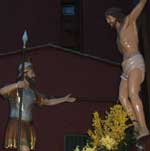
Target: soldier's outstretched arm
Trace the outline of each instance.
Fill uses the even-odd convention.
[[[52,106],[55,105],[60,104],[66,102],[71,102],[69,103],[75,102],[76,98],[70,96],[72,95],[70,94],[66,95],[65,97],[57,98],[48,99],[44,98],[41,100],[41,104],[44,105]]]

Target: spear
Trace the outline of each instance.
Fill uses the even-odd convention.
[[[19,89],[21,88],[18,89],[19,94],[18,98],[19,106],[19,113],[18,126],[17,141],[17,151],[21,151],[20,145],[21,143],[21,126],[22,112],[23,95],[23,88]],[[21,77],[21,80],[24,80],[24,70],[25,56],[25,52],[26,46],[28,39],[27,31],[25,30],[22,37],[23,46],[22,49],[22,64],[21,75],[22,73]]]

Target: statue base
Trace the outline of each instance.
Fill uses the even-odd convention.
[[[145,136],[139,139],[136,144],[131,147],[129,151],[149,151],[150,149],[150,135],[146,136]]]

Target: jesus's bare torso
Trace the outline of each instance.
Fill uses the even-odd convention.
[[[118,48],[122,54],[123,56],[123,60],[127,59],[135,54],[139,52],[138,41],[138,34],[137,29],[136,22],[131,23],[133,24],[128,25],[127,21],[124,21],[126,22],[121,25],[122,26],[118,32],[117,42]]]

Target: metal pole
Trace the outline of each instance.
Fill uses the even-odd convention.
[[[18,126],[17,141],[17,151],[21,151],[20,144],[21,146],[21,126],[22,112],[23,95],[23,88],[20,88],[17,90],[19,94],[18,99],[21,99],[17,101],[19,101],[19,113]],[[22,38],[23,42],[22,55],[22,67],[21,71],[22,75],[21,76],[21,80],[24,80],[24,70],[25,56],[25,51],[26,45],[28,38],[27,39],[27,34],[26,29],[25,31]]]

